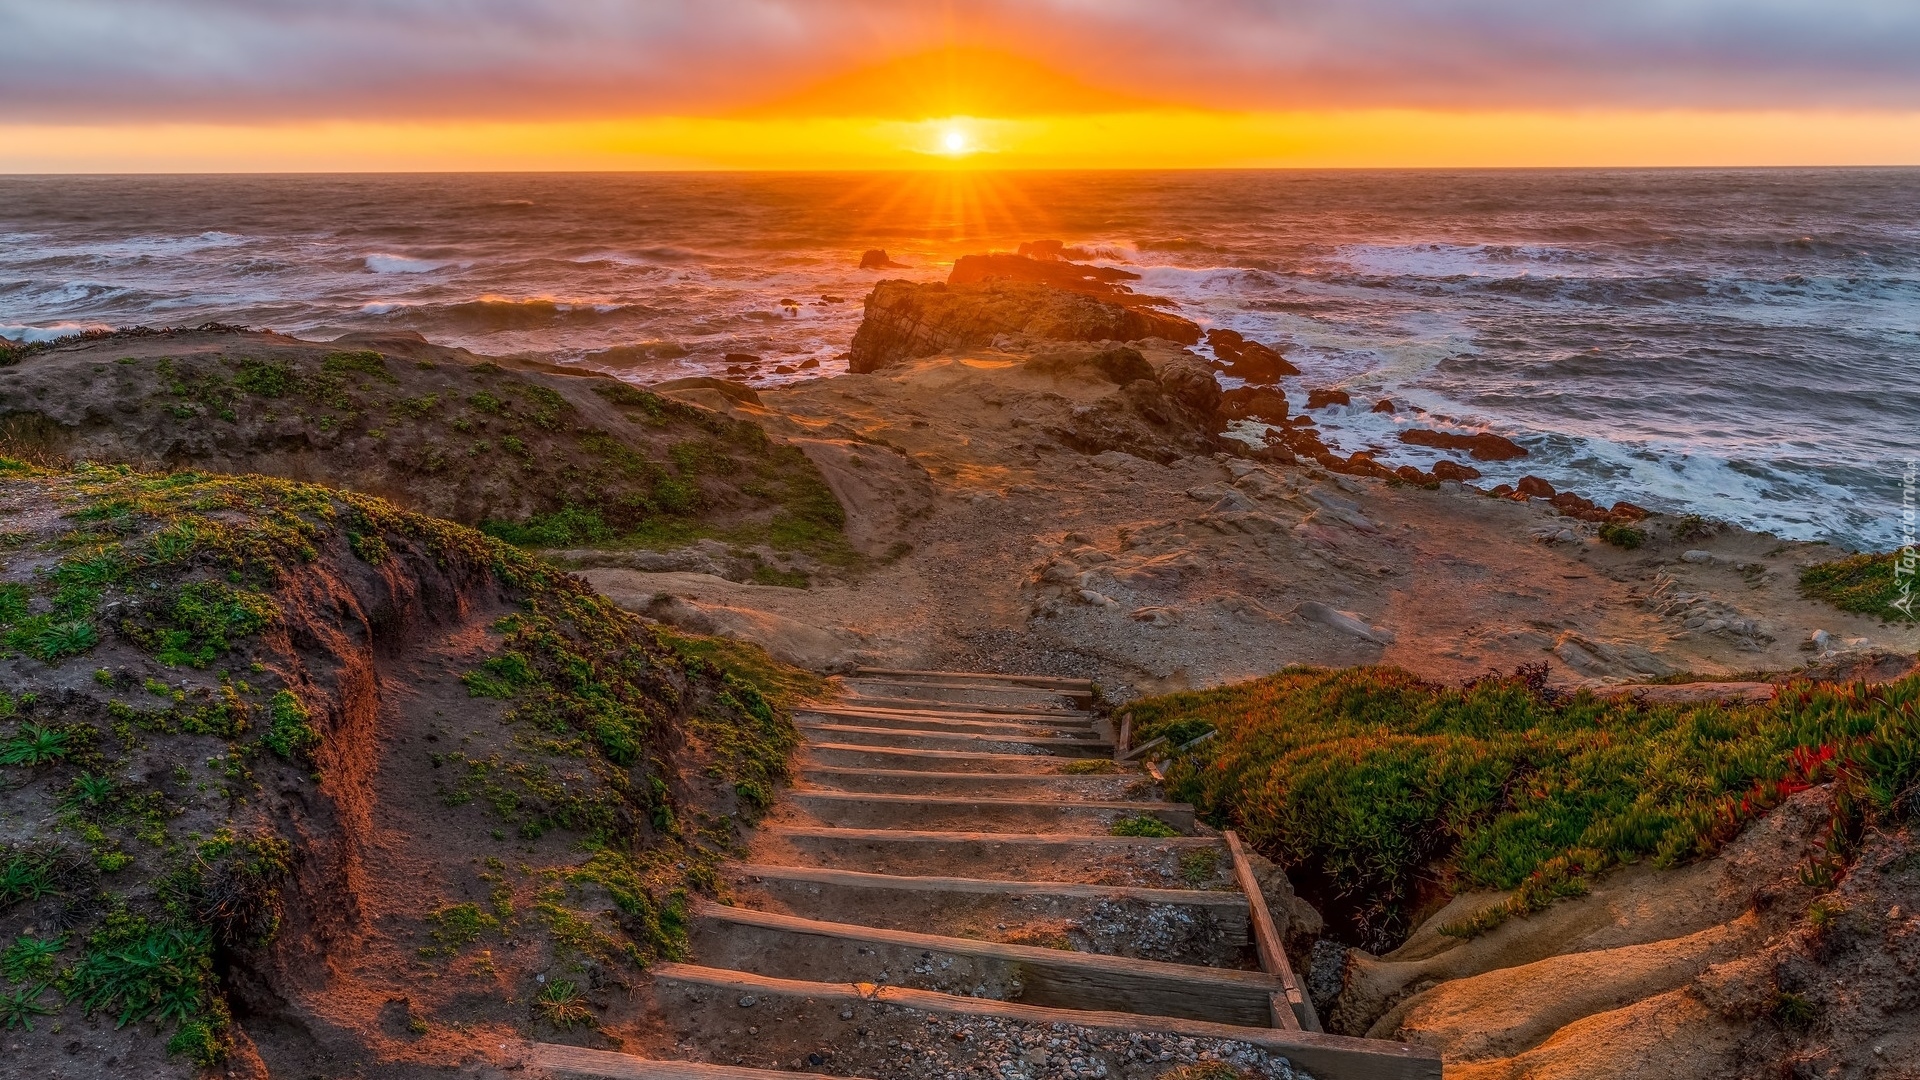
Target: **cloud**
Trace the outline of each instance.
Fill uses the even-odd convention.
[[[37,122],[167,120],[538,118],[719,114],[789,108],[905,115],[929,107],[925,80],[974,85],[957,99],[1039,111],[1143,101],[1231,109],[1366,107],[1567,109],[1572,108],[1920,108],[1920,5],[1908,0],[984,0],[174,0],[0,0],[0,119]],[[980,85],[1006,75],[913,58],[955,47],[1011,55],[1006,71],[1048,68],[1010,89]]]

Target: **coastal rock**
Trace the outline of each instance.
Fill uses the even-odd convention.
[[[1151,299],[1137,296],[1123,283],[1140,279],[1138,274],[1116,268],[1064,262],[1057,259],[1030,258],[1023,254],[991,253],[964,255],[955,262],[947,282],[950,286],[992,281],[1016,281],[1048,285],[1055,288],[1113,299],[1129,306]]]
[[[1022,365],[1028,370],[1061,376],[1082,372],[1092,374],[1118,385],[1124,385],[1140,379],[1155,379],[1155,371],[1139,350],[1124,346],[1089,352],[1065,350],[1035,354]]]
[[[1395,639],[1393,631],[1370,625],[1357,613],[1333,608],[1327,604],[1311,601],[1300,604],[1295,610],[1295,614],[1333,629],[1378,644],[1391,644]]]
[[[1348,392],[1343,390],[1322,388],[1309,390],[1306,408],[1311,409],[1322,409],[1333,406],[1345,406],[1351,404],[1351,398]]]
[[[1211,371],[1196,360],[1178,359],[1165,363],[1154,378],[1129,381],[1118,392],[1071,411],[1066,424],[1052,428],[1051,433],[1066,445],[1089,455],[1117,451],[1164,463],[1184,454],[1209,453],[1216,449],[1228,419],[1221,410],[1221,390]]]
[[[1526,457],[1529,451],[1510,440],[1489,432],[1465,435],[1412,427],[1401,432],[1398,437],[1404,443],[1448,450],[1466,451],[1477,461],[1502,461]]]
[[[1464,481],[1480,478],[1482,474],[1479,470],[1447,459],[1442,459],[1433,465],[1432,472],[1435,477],[1443,481],[1447,480]]]
[[[861,269],[903,269],[907,267],[892,260],[885,249],[870,249],[862,255],[859,265]]]
[[[999,335],[1020,335],[1047,340],[1130,341],[1156,337],[1191,345],[1199,340],[1199,327],[1184,318],[1144,308],[1128,307],[1079,293],[1029,282],[987,281],[953,286],[893,280],[881,282],[866,299],[864,320],[854,336],[848,366],[852,373],[870,373],[896,362],[956,349],[989,347]]]
[[[1393,414],[1396,410],[1393,402],[1388,399],[1382,399],[1373,406],[1372,413],[1388,414]]]
[[[1223,364],[1223,370],[1254,385],[1272,383],[1284,376],[1300,374],[1300,370],[1285,359],[1280,351],[1266,345],[1245,338],[1237,332],[1225,329],[1208,330],[1206,342]]]
[[[1514,493],[1517,498],[1535,498],[1552,499],[1557,493],[1550,483],[1541,478],[1532,475],[1528,475],[1521,478],[1516,485]]]
[[[1063,242],[1058,240],[1038,240],[1018,244],[1017,255],[1038,260],[1061,260],[1064,247]]]
[[[1229,419],[1253,419],[1275,424],[1284,423],[1288,415],[1289,403],[1284,393],[1277,388],[1249,386],[1226,391],[1222,394],[1222,409]]]

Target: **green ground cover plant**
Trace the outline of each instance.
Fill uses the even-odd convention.
[[[1807,568],[1801,575],[1801,590],[1806,596],[1825,601],[1843,610],[1877,617],[1890,622],[1910,622],[1920,618],[1920,614],[1905,605],[1910,594],[1920,606],[1920,574],[1909,561],[1906,575],[1900,575],[1902,552],[1861,554]]]
[[[1218,734],[1170,762],[1169,795],[1191,801],[1215,824],[1237,827],[1259,849],[1354,909],[1355,930],[1377,942],[1402,931],[1422,878],[1448,889],[1516,889],[1513,901],[1481,926],[1583,891],[1594,873],[1643,859],[1667,866],[1710,854],[1753,818],[1809,784],[1835,782],[1841,818],[1826,859],[1839,859],[1862,822],[1920,810],[1920,675],[1880,686],[1794,684],[1763,705],[1650,705],[1623,698],[1550,694],[1537,670],[1452,688],[1426,682],[1398,669],[1373,667],[1338,670],[1293,669],[1235,686],[1150,699],[1130,705],[1142,737],[1212,728]]]

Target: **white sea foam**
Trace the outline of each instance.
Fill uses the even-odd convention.
[[[373,273],[388,274],[411,274],[428,273],[442,268],[450,264],[439,260],[421,259],[385,253],[376,253],[365,256],[364,261],[366,268]]]
[[[45,342],[87,331],[108,330],[112,327],[96,323],[63,322],[45,326],[13,324],[0,324],[0,338],[20,343]]]

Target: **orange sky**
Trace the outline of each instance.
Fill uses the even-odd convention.
[[[487,10],[525,17],[499,25],[431,0],[387,0],[413,19],[394,26],[365,21],[376,5],[349,4],[296,25],[272,13],[208,0],[154,0],[169,21],[112,23],[149,46],[98,59],[99,46],[67,56],[77,15],[108,0],[73,0],[27,13],[23,31],[0,43],[0,172],[188,171],[1614,166],[1920,164],[1920,78],[1897,55],[1906,40],[1920,45],[1920,16],[1865,26],[1883,0],[1725,0],[1729,25],[1685,14],[1713,6],[1673,0],[1673,19],[1587,13],[1515,16],[1555,7],[1463,0],[1443,19],[1415,0],[1275,3],[1249,0],[1150,0],[1095,8],[1062,0],[985,0],[965,6],[898,0],[719,0],[696,6],[508,0]]]

